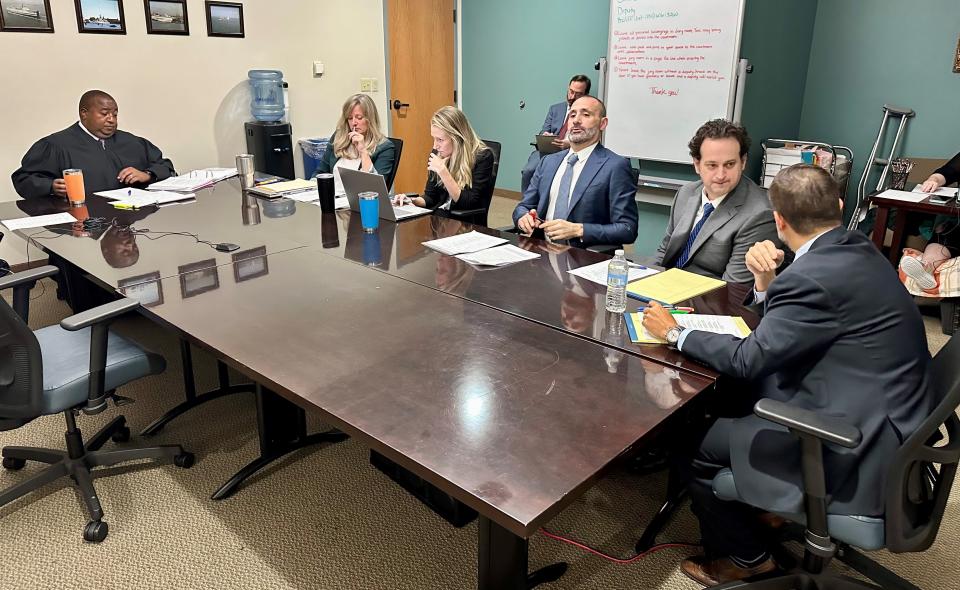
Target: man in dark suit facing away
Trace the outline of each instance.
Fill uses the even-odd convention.
[[[675,344],[682,352],[724,374],[756,384],[758,395],[841,419],[861,429],[862,444],[851,450],[825,445],[824,462],[830,514],[882,516],[885,463],[933,410],[936,401],[928,372],[930,360],[922,321],[916,305],[899,282],[896,271],[864,234],[842,228],[840,192],[830,173],[816,166],[796,165],[778,174],[768,192],[779,237],[795,254],[795,261],[778,275],[774,274],[785,254],[771,241],[756,242],[746,254],[746,265],[754,277],[753,302],[761,306],[762,318],[756,330],[745,339],[681,328],[661,306],[650,304],[643,325],[653,334]],[[719,501],[712,493],[712,478],[721,469],[731,467],[739,494],[751,505],[780,514],[803,514],[799,441],[785,429],[751,414],[716,420],[678,474],[685,478],[700,525],[706,556],[684,559],[682,572],[708,586],[767,572],[775,566],[759,540],[755,511],[742,503]]]

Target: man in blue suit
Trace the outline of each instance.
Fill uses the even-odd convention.
[[[932,412],[937,402],[929,371],[930,359],[922,318],[888,261],[863,233],[842,228],[840,190],[829,173],[818,166],[796,165],[779,172],[768,191],[778,236],[795,254],[794,262],[777,275],[786,254],[772,239],[755,243],[746,254],[746,265],[756,281],[749,301],[758,304],[763,318],[751,335],[742,338],[682,328],[668,312],[654,302],[648,305],[642,324],[650,333],[676,346],[681,352],[726,375],[753,383],[757,394],[827,416],[838,417],[859,429],[863,442],[849,450],[825,444],[823,456],[829,514],[879,516],[884,514],[884,481],[892,455]],[[783,515],[804,513],[800,441],[783,428],[748,412],[730,412],[734,415],[719,417],[704,434],[685,433],[688,442],[698,445],[687,461],[679,461],[677,474],[686,482],[701,529],[705,556],[686,558],[680,567],[687,576],[710,586],[768,572],[774,568],[753,509],[742,503],[722,501],[713,494],[713,478],[722,470],[730,467],[738,494],[752,506]],[[729,411],[741,401],[755,401],[745,390],[725,396],[724,405]]]
[[[573,102],[585,95],[589,95],[591,87],[591,80],[585,75],[579,74],[572,77],[568,86],[566,101],[561,102],[551,105],[544,121],[540,135],[557,135],[553,143],[559,149],[566,149],[571,146],[566,138],[567,126],[563,124],[567,121],[567,114]],[[535,148],[530,155],[527,163],[521,172],[521,192],[525,192],[529,185],[534,172],[543,155]]]
[[[635,201],[636,186],[633,180],[628,160],[599,145],[600,132],[607,127],[606,108],[599,99],[585,95],[573,103],[568,118],[570,149],[546,156],[536,168],[531,183],[513,214],[513,221],[521,233],[529,235],[540,228],[547,239],[580,247],[602,244],[628,245],[636,240],[638,228],[638,213]]]

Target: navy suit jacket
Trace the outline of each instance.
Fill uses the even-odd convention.
[[[562,126],[569,106],[566,101],[551,105],[549,108],[541,130],[541,134],[546,133],[550,133],[557,134]]]
[[[816,239],[809,250],[777,276],[768,288],[761,321],[755,332],[743,339],[696,330],[686,335],[681,351],[725,374],[757,383],[760,395],[841,420],[859,428],[863,437],[860,446],[849,450],[825,443],[823,455],[830,514],[883,515],[885,480],[891,456],[931,413],[937,402],[929,373],[930,358],[922,319],[915,303],[900,283],[896,271],[864,234],[837,227]],[[778,513],[803,514],[800,446],[798,439],[779,426],[753,415],[736,419],[730,437],[731,466],[738,492],[749,504]]]
[[[583,238],[570,240],[571,246],[582,247],[599,244],[629,244],[636,240],[638,229],[638,212],[635,200],[636,186],[632,178],[629,161],[601,145],[597,145],[585,164],[570,195],[570,205],[567,221],[584,224]],[[544,157],[538,166],[520,204],[514,209],[513,218],[515,226],[520,217],[535,208],[540,219],[545,219],[549,205],[550,189],[558,169],[570,151],[565,150]]]

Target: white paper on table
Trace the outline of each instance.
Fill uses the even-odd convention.
[[[135,208],[140,208],[155,205],[161,205],[194,199],[196,194],[190,193],[182,193],[167,191],[148,191],[137,189],[117,189],[110,191],[104,191],[97,194],[113,200],[115,204],[121,204],[128,205]]]
[[[569,270],[568,272],[574,275],[601,285],[606,285],[609,261],[603,261],[594,264]],[[656,274],[660,271],[631,264],[628,270],[628,283],[652,275]]]
[[[301,202],[310,202],[319,200],[319,194],[317,188],[312,190],[304,191],[283,196],[286,198],[294,201]]]
[[[432,210],[426,208],[422,208],[411,204],[405,205],[393,206],[395,214],[418,215],[423,214],[427,214],[432,213]]]
[[[349,209],[349,201],[347,196],[343,196],[341,197],[335,197],[334,208],[336,210]],[[313,201],[310,203],[319,207],[320,205],[319,199],[318,201]]]
[[[32,228],[50,225],[54,225],[77,222],[76,218],[68,213],[52,214],[14,219],[4,220],[0,220],[2,224],[12,231]]]
[[[709,332],[717,334],[726,334],[741,338],[746,336],[740,327],[732,316],[713,315],[701,314],[676,314],[671,316],[681,326],[688,330],[697,330]],[[642,313],[641,315],[641,321],[636,323],[643,331],[641,340],[657,340],[642,325]]]
[[[917,185],[912,192],[927,195],[934,195],[952,197],[957,196],[958,192],[957,188],[942,187],[937,190],[930,193],[924,193],[921,189],[921,185]]]
[[[444,238],[422,242],[422,244],[441,253],[453,256],[460,254],[475,252],[496,246],[507,242],[506,239],[483,234],[474,230],[464,234],[460,234]]]
[[[877,195],[878,198],[883,198],[900,201],[917,203],[927,198],[930,194],[924,193],[911,192],[888,189]]]
[[[147,190],[160,191],[191,192],[214,184],[218,182],[237,175],[237,168],[218,168],[214,167],[197,170],[148,185]]]
[[[528,260],[539,258],[540,254],[527,251],[511,244],[503,245],[471,253],[460,254],[455,257],[472,264],[484,266],[504,266]]]
[[[95,194],[113,200],[124,200],[131,197],[138,197],[142,195],[152,195],[153,193],[141,189],[133,188],[122,188],[96,192]]]

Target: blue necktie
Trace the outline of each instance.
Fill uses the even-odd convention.
[[[554,211],[553,219],[562,219],[566,220],[569,212],[569,205],[571,193],[571,188],[574,166],[578,161],[578,153],[571,153],[567,159],[567,167],[561,179]]]
[[[710,202],[703,205],[703,214],[701,218],[692,229],[690,233],[687,241],[675,265],[676,268],[681,268],[686,265],[690,256],[691,250],[696,239],[700,231],[715,208]]]

